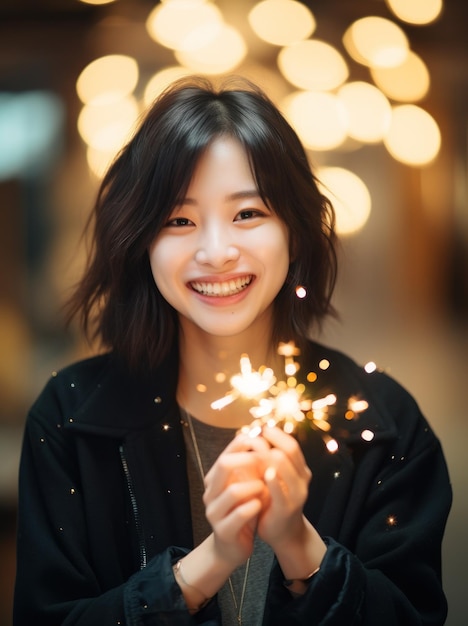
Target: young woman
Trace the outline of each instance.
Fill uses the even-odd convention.
[[[382,372],[367,373],[346,356],[307,339],[312,325],[333,312],[330,301],[336,273],[332,209],[317,187],[298,137],[266,96],[249,84],[218,91],[200,80],[173,86],[154,103],[136,133],[104,177],[94,212],[94,247],[87,270],[71,301],[71,313],[80,315],[86,332],[94,330],[108,351],[54,374],[28,416],[21,464],[15,626],[87,626],[183,624],[349,626],[442,625],[447,606],[441,586],[440,547],[452,496],[439,442],[407,392]],[[255,371],[266,365],[280,375],[284,363],[277,350],[281,342],[294,342],[299,350],[297,378],[309,399],[332,393],[337,398],[328,422],[339,449],[331,454],[318,430],[301,424],[293,436],[274,426],[265,426],[257,437],[237,432],[253,419],[248,409],[257,402],[240,398],[218,411],[211,403],[228,392],[242,354],[247,354]],[[367,410],[353,417],[347,410],[349,398],[365,399]],[[304,299],[296,296],[298,285],[306,291]]]

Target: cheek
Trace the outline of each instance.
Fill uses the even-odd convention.
[[[165,287],[170,274],[170,269],[173,265],[170,254],[170,247],[165,245],[165,241],[159,241],[151,245],[148,251],[150,265],[154,281],[164,297],[165,295]]]
[[[278,273],[285,278],[288,272],[291,261],[292,263],[291,252],[291,245],[288,236],[283,232],[277,232],[275,238],[271,238],[272,245],[271,254],[272,258],[274,259],[272,264]]]
[[[264,248],[268,254],[274,254],[276,258],[283,258],[290,255],[291,243],[288,228],[278,220],[274,220],[262,228],[260,235],[255,235],[257,249]]]

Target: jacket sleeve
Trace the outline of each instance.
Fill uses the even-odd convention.
[[[214,601],[195,618],[189,614],[182,595],[172,573],[172,563],[185,554],[185,549],[170,547],[150,560],[146,568],[125,579],[119,575],[121,582],[113,587],[104,589],[96,574],[88,539],[88,531],[84,509],[84,501],[80,494],[80,480],[72,436],[49,416],[59,414],[51,399],[52,394],[32,408],[26,424],[20,467],[17,554],[17,570],[13,620],[14,626],[117,626],[188,625],[197,623],[206,626],[216,624],[217,607]]]
[[[294,600],[282,588],[282,578],[279,566],[272,574],[268,605],[268,626],[286,623],[311,626],[376,626],[441,626],[446,622],[447,606],[441,583],[441,544],[452,496],[446,464],[440,444],[419,412],[413,400],[408,396],[401,407],[409,418],[397,439],[384,449],[376,451],[379,457],[385,459],[379,465],[363,460],[357,471],[367,473],[365,495],[361,495],[358,515],[348,509],[354,528],[353,538],[344,545],[334,538],[325,538],[328,548],[321,569],[312,579],[304,596]],[[355,490],[350,496],[359,499]]]

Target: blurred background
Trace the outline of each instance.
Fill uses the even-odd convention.
[[[466,42],[468,3],[464,0],[266,0],[257,4],[254,0],[166,0],[160,3],[148,0],[0,0],[0,557],[0,626],[10,626],[15,560],[16,482],[23,426],[27,411],[53,370],[90,353],[75,327],[64,329],[61,307],[83,267],[86,252],[80,237],[102,174],[112,156],[128,138],[141,111],[173,77],[199,72],[217,81],[230,74],[244,75],[263,86],[300,134],[325,190],[336,206],[341,237],[341,271],[335,299],[342,320],[327,323],[319,339],[350,354],[363,363],[373,361],[400,381],[416,398],[442,442],[449,465],[455,497],[444,544],[444,580],[449,603],[448,626],[465,626],[468,620],[465,595],[468,588],[467,507],[466,491],[468,424],[466,405],[468,375],[468,46]]]

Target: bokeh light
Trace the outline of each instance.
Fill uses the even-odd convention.
[[[391,124],[387,135],[384,140],[384,144],[392,156],[399,161],[408,165],[417,166],[427,165],[433,161],[439,152],[441,143],[441,135],[437,124],[430,114],[418,106],[410,104],[394,106]]]
[[[148,81],[144,90],[143,101],[145,107],[150,105],[165,89],[175,81],[190,75],[192,74],[188,69],[181,66],[171,66],[162,69],[152,76]]]
[[[197,73],[202,73],[210,75],[227,73],[235,69],[244,59],[247,53],[247,46],[242,36],[238,30],[231,26],[223,24],[214,37],[210,38],[205,45],[194,50],[189,51],[179,50],[175,52],[175,57],[180,64]]]
[[[404,62],[397,66],[389,68],[371,68],[371,75],[376,85],[390,98],[399,102],[416,102],[425,97],[429,90],[430,84],[430,76],[426,65],[420,57],[410,49]]]
[[[173,50],[188,51],[195,50],[205,45],[218,36],[223,24],[223,17],[221,12],[214,4],[200,0],[175,0],[158,4],[150,13],[146,21],[146,27],[149,34],[157,43]]]
[[[387,132],[391,121],[392,111],[390,103],[384,94],[375,86],[363,81],[348,82],[340,88],[338,92],[338,96],[346,108],[349,120],[348,125],[348,135],[352,138],[367,143],[375,143],[381,141]]]
[[[28,176],[46,171],[56,160],[61,153],[63,128],[65,117],[65,110],[62,102],[56,94],[45,90],[14,93],[0,93],[0,182],[10,178]]]
[[[139,115],[139,106],[134,96],[130,96],[109,104],[88,104],[84,106],[78,117],[78,129],[81,136],[88,145],[98,150],[106,152],[119,150],[130,137]]]
[[[337,88],[348,78],[349,72],[346,62],[336,48],[326,42],[318,40],[307,40],[282,48],[278,56],[278,66],[284,77],[293,85],[303,90],[331,90]]]
[[[440,16],[443,6],[443,0],[385,0],[387,5],[398,18],[408,23],[421,25],[425,25],[434,21]]]
[[[134,58],[124,55],[107,55],[94,60],[85,67],[78,77],[76,84],[76,90],[80,100],[84,103],[108,103],[119,99],[126,96],[132,92],[137,84],[139,77],[139,71],[137,62]]]
[[[286,117],[295,129],[306,148],[317,150],[329,150],[337,147],[345,141],[347,135],[348,121],[347,113],[343,104],[336,95],[329,93],[305,91],[299,91],[291,94],[282,101],[281,107]]]
[[[338,167],[322,167],[317,170],[320,190],[332,202],[336,216],[336,230],[339,235],[350,235],[362,229],[369,217],[371,210],[371,197],[366,185],[356,174],[346,169]]]
[[[248,20],[251,27],[258,37],[269,43],[280,46],[288,45],[306,39],[311,36],[316,27],[315,19],[309,8],[295,0],[265,0],[255,5],[248,14]]]
[[[352,58],[359,63],[372,67],[391,67],[402,64],[408,53],[409,45],[407,37],[401,28],[390,20],[375,16],[369,16],[356,20],[346,31],[343,40],[345,47]]]
[[[117,0],[78,0],[81,2],[85,4],[96,5],[103,5],[112,3],[116,1]]]
[[[373,83],[362,80],[349,81],[350,67],[341,52],[330,43],[312,37],[318,25],[310,8],[298,0],[263,0],[253,5],[247,14],[248,23],[258,39],[255,46],[278,46],[277,71],[263,62],[247,56],[250,52],[242,32],[226,22],[221,10],[212,0],[162,0],[148,14],[145,23],[148,34],[157,44],[172,50],[174,63],[161,68],[141,86],[138,62],[130,56],[116,54],[100,57],[84,68],[77,80],[76,90],[84,106],[78,118],[78,129],[86,144],[89,168],[100,177],[116,153],[130,137],[142,107],[148,107],[174,81],[193,74],[222,77],[237,71],[261,86],[281,109],[298,134],[306,149],[320,152],[354,150],[363,145],[383,142],[392,157],[408,165],[419,165],[431,162],[440,148],[440,130],[430,115],[416,107],[418,122],[405,133],[406,116],[414,115],[416,110],[394,109],[390,103],[414,103],[424,99],[430,87],[430,74],[423,60],[410,49],[408,38],[400,26],[392,20],[372,15],[355,20],[343,35],[344,48],[352,60],[368,67]],[[397,18],[416,24],[435,17],[441,10],[442,0],[386,0],[389,8]],[[413,147],[404,147],[405,141]]]

